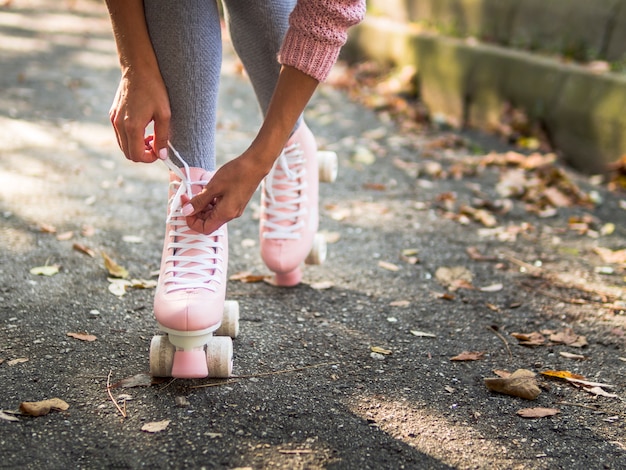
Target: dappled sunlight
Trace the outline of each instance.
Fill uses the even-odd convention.
[[[507,447],[497,440],[489,438],[469,424],[448,419],[430,407],[419,407],[405,399],[395,399],[377,395],[364,395],[354,399],[349,407],[353,413],[370,422],[370,426],[379,429],[419,451],[444,463],[460,468],[486,468],[492,466],[499,468],[522,468],[523,462],[514,463],[507,455]]]
[[[25,147],[34,148],[52,148],[57,142],[56,137],[52,134],[59,131],[49,124],[32,122],[24,120],[14,119],[0,116],[0,139],[3,143],[3,151],[7,152],[23,150]]]

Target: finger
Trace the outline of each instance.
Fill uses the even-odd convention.
[[[211,234],[218,230],[224,224],[229,221],[219,215],[217,208],[213,207],[212,209],[199,213],[187,218],[187,223],[190,228],[195,231],[207,235]]]
[[[213,195],[206,188],[191,199],[183,195],[181,199],[183,206],[182,210],[183,214],[188,217],[194,215],[207,211],[212,211],[217,204],[218,197]]]
[[[144,136],[145,130],[145,126],[139,125],[133,122],[128,118],[126,118],[124,128],[126,132],[127,142],[126,141],[127,149],[127,155],[132,161],[150,163],[156,160],[156,155],[151,150],[146,152],[145,140]]]
[[[165,160],[168,156],[168,145],[169,133],[170,115],[169,111],[166,113],[161,113],[154,121],[154,137],[153,147],[158,158]]]

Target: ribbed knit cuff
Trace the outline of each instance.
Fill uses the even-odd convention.
[[[338,58],[341,47],[328,44],[324,44],[307,37],[304,37],[292,29],[289,29],[284,39],[278,58],[279,62],[284,65],[292,66],[321,82],[325,81]]]

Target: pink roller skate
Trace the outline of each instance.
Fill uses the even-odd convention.
[[[156,376],[170,376],[180,378],[229,377],[232,371],[232,339],[238,334],[238,302],[225,302],[228,255],[228,242],[226,225],[210,235],[199,234],[189,228],[181,211],[181,196],[185,194],[190,197],[198,193],[208,182],[213,174],[200,168],[189,168],[175,151],[184,168],[178,168],[169,159],[165,161],[170,170],[170,186],[166,232],[159,278],[154,301],[154,313],[160,328],[168,336],[155,336],[152,340],[150,350],[150,363],[151,373]]]
[[[320,180],[331,182],[335,180],[337,172],[337,156],[332,152],[318,152],[313,135],[304,121],[289,140],[277,162],[262,184],[260,234],[261,256],[265,263],[275,274],[275,283],[280,286],[294,286],[300,283],[302,276],[301,265],[303,261],[309,264],[321,264],[326,256],[326,241],[323,235],[317,233],[319,216],[318,209],[318,189]]]

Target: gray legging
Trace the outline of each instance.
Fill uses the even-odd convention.
[[[146,18],[151,39],[169,95],[172,115],[170,131],[170,141],[189,165],[211,171],[216,168],[215,141],[217,98],[222,57],[220,21],[218,6],[216,0],[144,0]],[[280,70],[277,56],[288,26],[288,18],[297,0],[223,0],[228,26],[234,47],[248,73],[263,114],[267,110]]]

